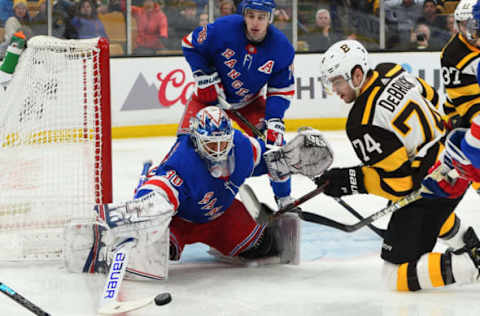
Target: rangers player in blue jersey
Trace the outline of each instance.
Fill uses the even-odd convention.
[[[239,7],[240,14],[218,18],[215,22],[203,27],[199,27],[183,38],[182,45],[184,55],[192,70],[197,89],[187,104],[179,126],[178,135],[188,133],[189,120],[202,108],[209,105],[223,106],[227,113],[246,132],[252,136],[251,129],[230,112],[236,110],[255,126],[265,132],[268,144],[283,145],[285,128],[283,118],[294,94],[294,82],[293,69],[294,49],[284,34],[272,25],[275,4],[273,0],[244,0]],[[278,202],[281,207],[290,201],[290,179],[271,184]]]
[[[77,224],[67,231],[66,244],[72,245],[66,256],[67,268],[71,271],[96,272],[105,268],[109,252],[101,249],[111,249],[125,240],[136,239],[136,245],[129,259],[127,271],[131,277],[161,279],[167,277],[167,259],[179,260],[185,245],[201,242],[208,245],[223,259],[252,260],[260,258],[275,258],[284,263],[298,262],[298,242],[299,234],[298,217],[294,215],[282,215],[268,225],[257,223],[241,201],[235,199],[240,187],[248,177],[262,175],[268,172],[274,175],[278,172],[280,177],[292,170],[307,176],[318,175],[330,161],[319,162],[317,157],[324,157],[325,141],[316,141],[308,145],[307,137],[322,138],[316,130],[302,131],[284,146],[273,149],[267,152],[284,151],[279,155],[272,156],[282,158],[267,160],[264,156],[266,145],[263,141],[247,136],[232,128],[231,120],[223,110],[215,106],[207,106],[190,119],[190,134],[179,135],[176,142],[161,163],[150,171],[146,181],[137,189],[134,200],[124,203],[97,206],[98,213],[105,224],[94,225],[93,234],[81,235]]]

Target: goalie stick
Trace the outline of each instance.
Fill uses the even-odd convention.
[[[134,245],[134,239],[130,238],[119,245],[114,255],[100,300],[99,308],[97,312],[101,315],[110,315],[127,312],[141,308],[151,304],[153,301],[157,305],[163,305],[168,304],[171,300],[171,295],[168,293],[162,293],[153,297],[149,297],[135,300],[121,302],[116,300],[122,282],[128,265],[128,252]],[[140,188],[146,181],[148,172],[153,162],[149,160],[144,162],[139,182],[136,189]]]
[[[246,125],[249,127],[253,134],[264,141],[266,141],[266,138],[264,134],[238,111],[232,108],[232,107],[224,98],[220,97],[218,97],[218,99],[220,106],[224,109],[229,111],[236,117]]]
[[[298,214],[302,220],[327,226],[341,230],[345,232],[352,232],[370,224],[376,220],[384,216],[394,212],[403,207],[421,198],[421,189],[413,192],[394,203],[365,218],[354,224],[350,225],[338,222],[324,216],[309,212],[304,211],[297,207],[297,206],[322,192],[323,192],[323,186],[317,188],[291,203],[285,207],[274,213],[268,205],[259,202],[251,187],[246,184],[243,184],[239,191],[242,201],[249,212],[255,218],[259,224],[268,224],[274,217],[286,212],[293,212]]]
[[[0,282],[0,291],[13,300],[17,303],[21,305],[25,308],[32,312],[33,314],[41,316],[50,316],[50,314],[46,312],[36,305],[30,301],[2,282]]]
[[[346,202],[343,199],[339,198],[333,198],[349,212],[357,218],[357,219],[362,220],[365,218]],[[385,231],[384,229],[379,228],[372,224],[371,224],[366,225],[374,232],[379,236],[382,238],[384,237]]]

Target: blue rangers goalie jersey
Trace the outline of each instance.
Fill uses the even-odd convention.
[[[179,136],[176,142],[161,164],[153,172],[153,176],[136,192],[135,199],[155,190],[161,190],[176,210],[176,215],[191,222],[198,223],[204,223],[215,219],[226,211],[232,203],[240,187],[248,177],[266,174],[267,168],[262,156],[266,149],[263,141],[254,139],[244,135],[239,131],[235,129],[234,140],[234,172],[227,178],[214,178],[207,169],[206,163],[196,151],[190,137],[186,135]]]
[[[284,34],[273,26],[269,25],[266,37],[260,44],[254,45],[249,42],[245,34],[245,28],[243,16],[236,14],[218,18],[215,22],[204,27],[198,27],[191,33],[185,36],[182,42],[183,53],[193,72],[200,71],[206,74],[210,74],[217,71],[222,81],[227,100],[235,108],[243,107],[263,93],[262,88],[266,86],[266,108],[265,119],[276,118],[283,118],[285,112],[289,106],[294,93],[294,82],[293,69],[294,49]]]

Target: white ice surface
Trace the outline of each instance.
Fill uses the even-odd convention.
[[[207,248],[199,244],[186,247],[181,263],[172,265],[168,282],[142,282],[124,281],[120,295],[120,300],[130,300],[168,291],[172,293],[173,301],[164,307],[151,306],[125,315],[193,315],[197,316],[228,315],[296,315],[443,316],[460,316],[480,315],[480,288],[478,284],[460,287],[455,286],[413,293],[397,293],[383,288],[380,277],[382,262],[379,256],[381,240],[366,227],[354,233],[346,233],[310,223],[302,223],[302,262],[299,266],[283,265],[273,265],[256,267],[239,267],[215,262],[206,252]],[[95,315],[98,299],[103,286],[104,275],[68,274],[59,262],[44,265],[0,264],[0,281],[12,287],[53,315]],[[143,161],[150,158],[159,163],[174,141],[174,137],[162,138],[115,140],[113,144],[114,158],[114,199],[118,201],[130,198]],[[357,220],[329,197],[319,196],[302,205],[305,210],[327,215],[336,220],[353,223]],[[340,166],[354,165],[358,162],[343,132],[325,132],[335,154],[335,165]],[[480,197],[470,191],[457,209],[457,213],[464,221],[479,229],[480,211],[474,204],[480,202]],[[365,217],[385,206],[385,200],[371,196],[346,197],[347,201]],[[5,296],[0,294],[0,315],[31,315],[31,313]],[[262,200],[273,206],[273,197],[266,177],[248,180]],[[293,196],[298,197],[315,188],[308,179],[299,176],[292,179]],[[385,227],[387,218],[374,223],[380,227]]]

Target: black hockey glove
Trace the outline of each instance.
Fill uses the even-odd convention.
[[[324,194],[334,197],[340,197],[345,195],[349,195],[361,193],[367,193],[365,188],[363,174],[360,166],[355,167],[347,168],[333,168],[327,171],[321,176],[315,179],[315,183],[319,186],[323,185],[327,180],[328,182],[324,190]]]

